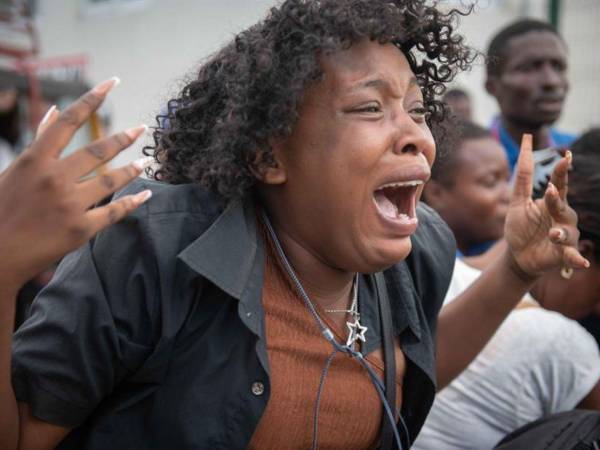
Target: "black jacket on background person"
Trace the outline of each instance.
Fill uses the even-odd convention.
[[[99,234],[93,241],[63,259],[54,279],[33,303],[30,317],[13,337],[13,384],[18,400],[30,404],[33,415],[46,422],[74,429],[58,448],[91,450],[150,449],[242,449],[247,446],[269,399],[269,368],[261,303],[264,265],[264,244],[257,229],[255,203],[250,199],[233,201],[222,210],[214,198],[195,185],[174,186],[138,179],[123,194],[150,188],[154,197],[124,221]],[[402,413],[413,441],[432,404],[435,392],[434,346],[437,317],[451,277],[455,255],[455,242],[446,224],[428,206],[418,206],[419,228],[412,238],[413,250],[408,259],[384,271],[392,310],[394,328],[408,363],[403,388]],[[365,355],[381,346],[377,304],[371,276],[363,275],[359,293],[362,320],[368,327]]]

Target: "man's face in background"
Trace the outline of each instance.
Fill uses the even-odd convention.
[[[569,86],[567,74],[567,49],[563,40],[557,34],[547,31],[532,31],[512,38],[508,41],[503,52],[499,74],[489,76],[486,85],[487,91],[497,99],[502,115],[511,122],[527,127],[536,128],[545,125],[551,125],[559,119]]]

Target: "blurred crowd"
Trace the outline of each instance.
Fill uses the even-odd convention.
[[[580,250],[592,264],[589,271],[580,271],[563,268],[542,276],[530,292],[509,316],[486,347],[462,374],[439,394],[414,449],[490,449],[505,436],[528,423],[552,414],[577,408],[600,409],[600,314],[600,128],[594,128],[578,136],[556,128],[569,88],[567,46],[560,34],[549,24],[533,20],[521,20],[505,27],[494,36],[488,48],[486,90],[497,102],[499,113],[491,124],[477,124],[468,92],[462,89],[450,89],[443,98],[453,111],[460,135],[450,149],[438,142],[441,154],[432,171],[432,178],[426,187],[423,200],[438,211],[454,232],[458,249],[453,278],[445,303],[449,303],[475,280],[504,243],[503,231],[522,133],[533,135],[535,170],[533,182],[534,198],[542,197],[547,188],[553,168],[569,149],[572,153],[568,198],[579,217]]]

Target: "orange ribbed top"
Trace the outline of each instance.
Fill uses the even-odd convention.
[[[267,252],[262,301],[265,315],[266,338],[270,372],[270,396],[267,406],[249,445],[249,450],[286,449],[310,449],[312,444],[314,410],[319,383],[326,360],[333,350],[331,344],[324,339],[315,320],[290,282],[288,276],[278,262],[270,245]],[[364,368],[355,360],[344,354],[336,354],[326,378],[319,413],[318,444],[319,449],[363,450],[377,447],[383,411],[381,401]],[[396,352],[399,369],[397,378],[398,406],[400,405],[404,360],[398,348]],[[336,335],[337,340],[344,343],[347,335],[327,319],[326,313],[318,309],[321,316]],[[383,373],[383,361],[374,354],[381,350],[366,357],[380,377]]]

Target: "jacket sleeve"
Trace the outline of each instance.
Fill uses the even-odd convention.
[[[64,258],[51,282],[33,302],[30,317],[15,334],[13,340],[13,385],[17,400],[29,404],[35,417],[52,424],[71,428],[80,425],[121,380],[135,372],[149,355],[156,340],[158,325],[156,288],[153,275],[153,256],[148,253],[141,221],[142,210],[97,236],[94,240]]]

